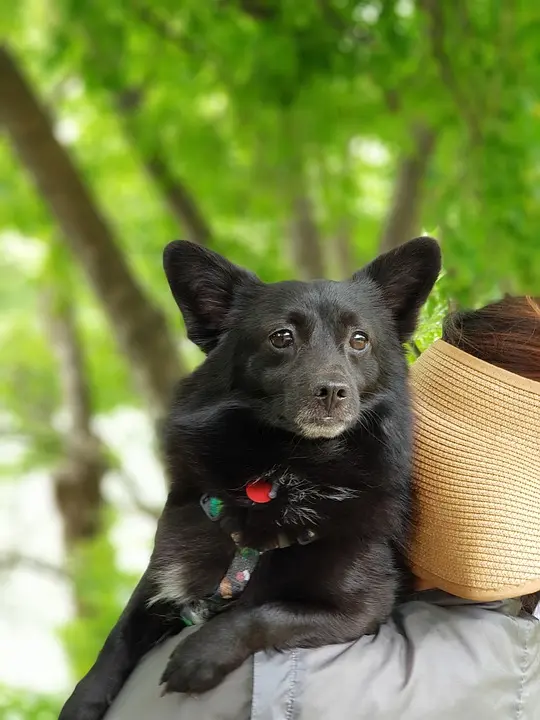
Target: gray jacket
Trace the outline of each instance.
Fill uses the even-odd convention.
[[[540,720],[540,621],[530,617],[518,617],[519,604],[514,601],[481,605],[468,603],[440,593],[423,593],[422,599],[402,605],[376,636],[366,637],[349,644],[283,653],[260,653],[230,676],[220,687],[198,698],[179,695],[160,698],[158,684],[160,675],[178,638],[172,639],[149,654],[135,671],[107,715],[108,720]]]

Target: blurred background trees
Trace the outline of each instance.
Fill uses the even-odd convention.
[[[152,427],[166,406],[174,379],[195,365],[201,357],[187,342],[161,270],[161,250],[170,239],[187,238],[226,254],[267,280],[295,277],[347,276],[380,251],[427,231],[442,240],[445,273],[425,315],[417,345],[421,350],[436,334],[439,321],[449,305],[478,304],[506,292],[537,292],[540,277],[540,5],[458,0],[21,0],[0,8],[0,466],[7,528],[0,537],[0,577],[12,599],[0,608],[6,628],[21,588],[7,579],[25,572],[33,588],[47,575],[47,591],[35,598],[35,607],[52,602],[51,585],[61,585],[61,621],[54,624],[75,677],[87,669],[143,565],[167,482],[153,453]],[[0,710],[9,718],[54,718],[60,697],[70,684],[39,682],[36,669],[0,687]],[[131,541],[125,520],[144,526],[143,552],[131,563],[121,562]],[[29,530],[16,534],[17,507],[24,506],[25,518],[36,502]],[[47,487],[41,516],[34,495],[24,488]],[[51,548],[41,522],[54,523]],[[44,650],[35,668],[51,661]]]

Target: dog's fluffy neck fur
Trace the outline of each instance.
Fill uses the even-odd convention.
[[[411,444],[409,424],[402,419],[408,412],[407,403],[394,403],[392,394],[379,399],[352,429],[337,438],[329,440],[309,440],[259,423],[241,401],[213,402],[207,396],[208,410],[192,412],[189,382],[183,384],[175,405],[175,412],[167,431],[167,449],[170,465],[179,474],[172,477],[172,494],[196,501],[204,492],[224,499],[227,512],[247,535],[246,542],[253,546],[263,545],[280,528],[296,533],[306,528],[315,528],[322,534],[339,519],[347,517],[347,506],[374,490],[380,492],[378,467],[384,457],[384,476],[392,475],[397,483],[403,479],[403,493],[409,471],[409,453],[402,451]],[[247,507],[246,484],[259,477],[279,481],[276,499],[261,506]],[[403,363],[402,381],[398,390],[402,399],[406,391],[406,369]],[[393,486],[389,490],[400,493],[400,489]],[[396,439],[401,450],[395,453]]]

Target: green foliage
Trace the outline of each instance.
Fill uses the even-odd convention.
[[[57,720],[62,704],[63,699],[43,694],[38,694],[23,690],[12,689],[4,685],[0,684],[0,717],[4,720]]]
[[[114,548],[109,538],[107,526],[101,535],[77,548],[72,555],[68,569],[72,574],[75,591],[75,602],[78,607],[78,614],[61,628],[60,635],[65,645],[72,668],[74,677],[82,677],[89,669],[111,629],[117,620],[137,582],[137,578],[120,571],[117,566]]]
[[[0,394],[5,410],[0,419],[0,432],[3,438],[15,442],[20,448],[20,453],[3,455],[0,461],[0,475],[17,475],[37,468],[50,467],[56,463],[61,455],[61,443],[52,423],[52,418],[58,407],[58,378],[50,350],[34,321],[21,311],[17,310],[5,317],[0,327],[3,351],[3,360],[0,372]]]
[[[394,174],[394,160],[408,147],[410,123],[426,119],[437,131],[437,152],[427,181],[424,225],[437,224],[444,241],[447,268],[454,273],[453,287],[462,302],[473,302],[477,294],[501,289],[531,290],[540,271],[535,229],[540,206],[534,183],[539,132],[536,92],[539,77],[535,34],[529,29],[539,22],[538,11],[532,7],[510,13],[498,2],[474,3],[467,9],[467,35],[462,14],[448,6],[441,11],[443,38],[432,37],[432,20],[413,3],[335,2],[230,2],[162,2],[130,5],[106,2],[84,3],[62,0],[49,15],[44,14],[45,0],[26,0],[19,12],[18,30],[12,37],[45,96],[54,100],[56,114],[78,128],[73,150],[139,274],[159,300],[163,298],[161,273],[155,260],[161,246],[177,233],[157,188],[149,182],[140,163],[158,153],[171,160],[172,175],[187,182],[215,231],[217,246],[270,278],[294,272],[282,257],[291,191],[305,173],[309,192],[317,197],[318,213],[328,237],[344,218],[352,222],[355,249],[362,260],[374,253],[388,192],[375,189]],[[384,143],[391,160],[371,173],[351,155],[351,140],[361,137]],[[33,215],[15,216],[17,207],[37,206],[25,193],[7,206],[17,227],[28,227]],[[135,112],[126,115],[115,110],[123,94],[136,89],[142,94]],[[358,204],[374,204],[370,196],[380,197],[378,211],[362,212]],[[23,181],[8,170],[7,190]],[[39,33],[33,31],[32,17],[45,18]]]
[[[419,353],[421,353],[435,341],[441,337],[441,328],[443,319],[449,311],[448,300],[448,296],[445,291],[445,274],[443,271],[436,283],[433,291],[422,310],[417,330],[411,342],[407,347],[407,358],[410,363],[414,362]]]

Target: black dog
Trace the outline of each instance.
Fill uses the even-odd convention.
[[[375,630],[392,610],[401,579],[396,554],[407,540],[412,432],[403,343],[413,333],[419,312],[440,271],[440,251],[434,239],[420,238],[380,257],[345,282],[287,282],[267,284],[213,252],[183,241],[170,244],[163,258],[171,290],[183,314],[189,337],[208,354],[204,363],[180,385],[166,426],[165,447],[171,470],[171,490],[159,525],[151,563],[89,674],[79,684],[61,712],[61,720],[99,720],[143,654],[198,615],[216,615],[177,646],[163,675],[164,691],[200,693],[213,687],[257,650],[317,646],[348,641]]]

